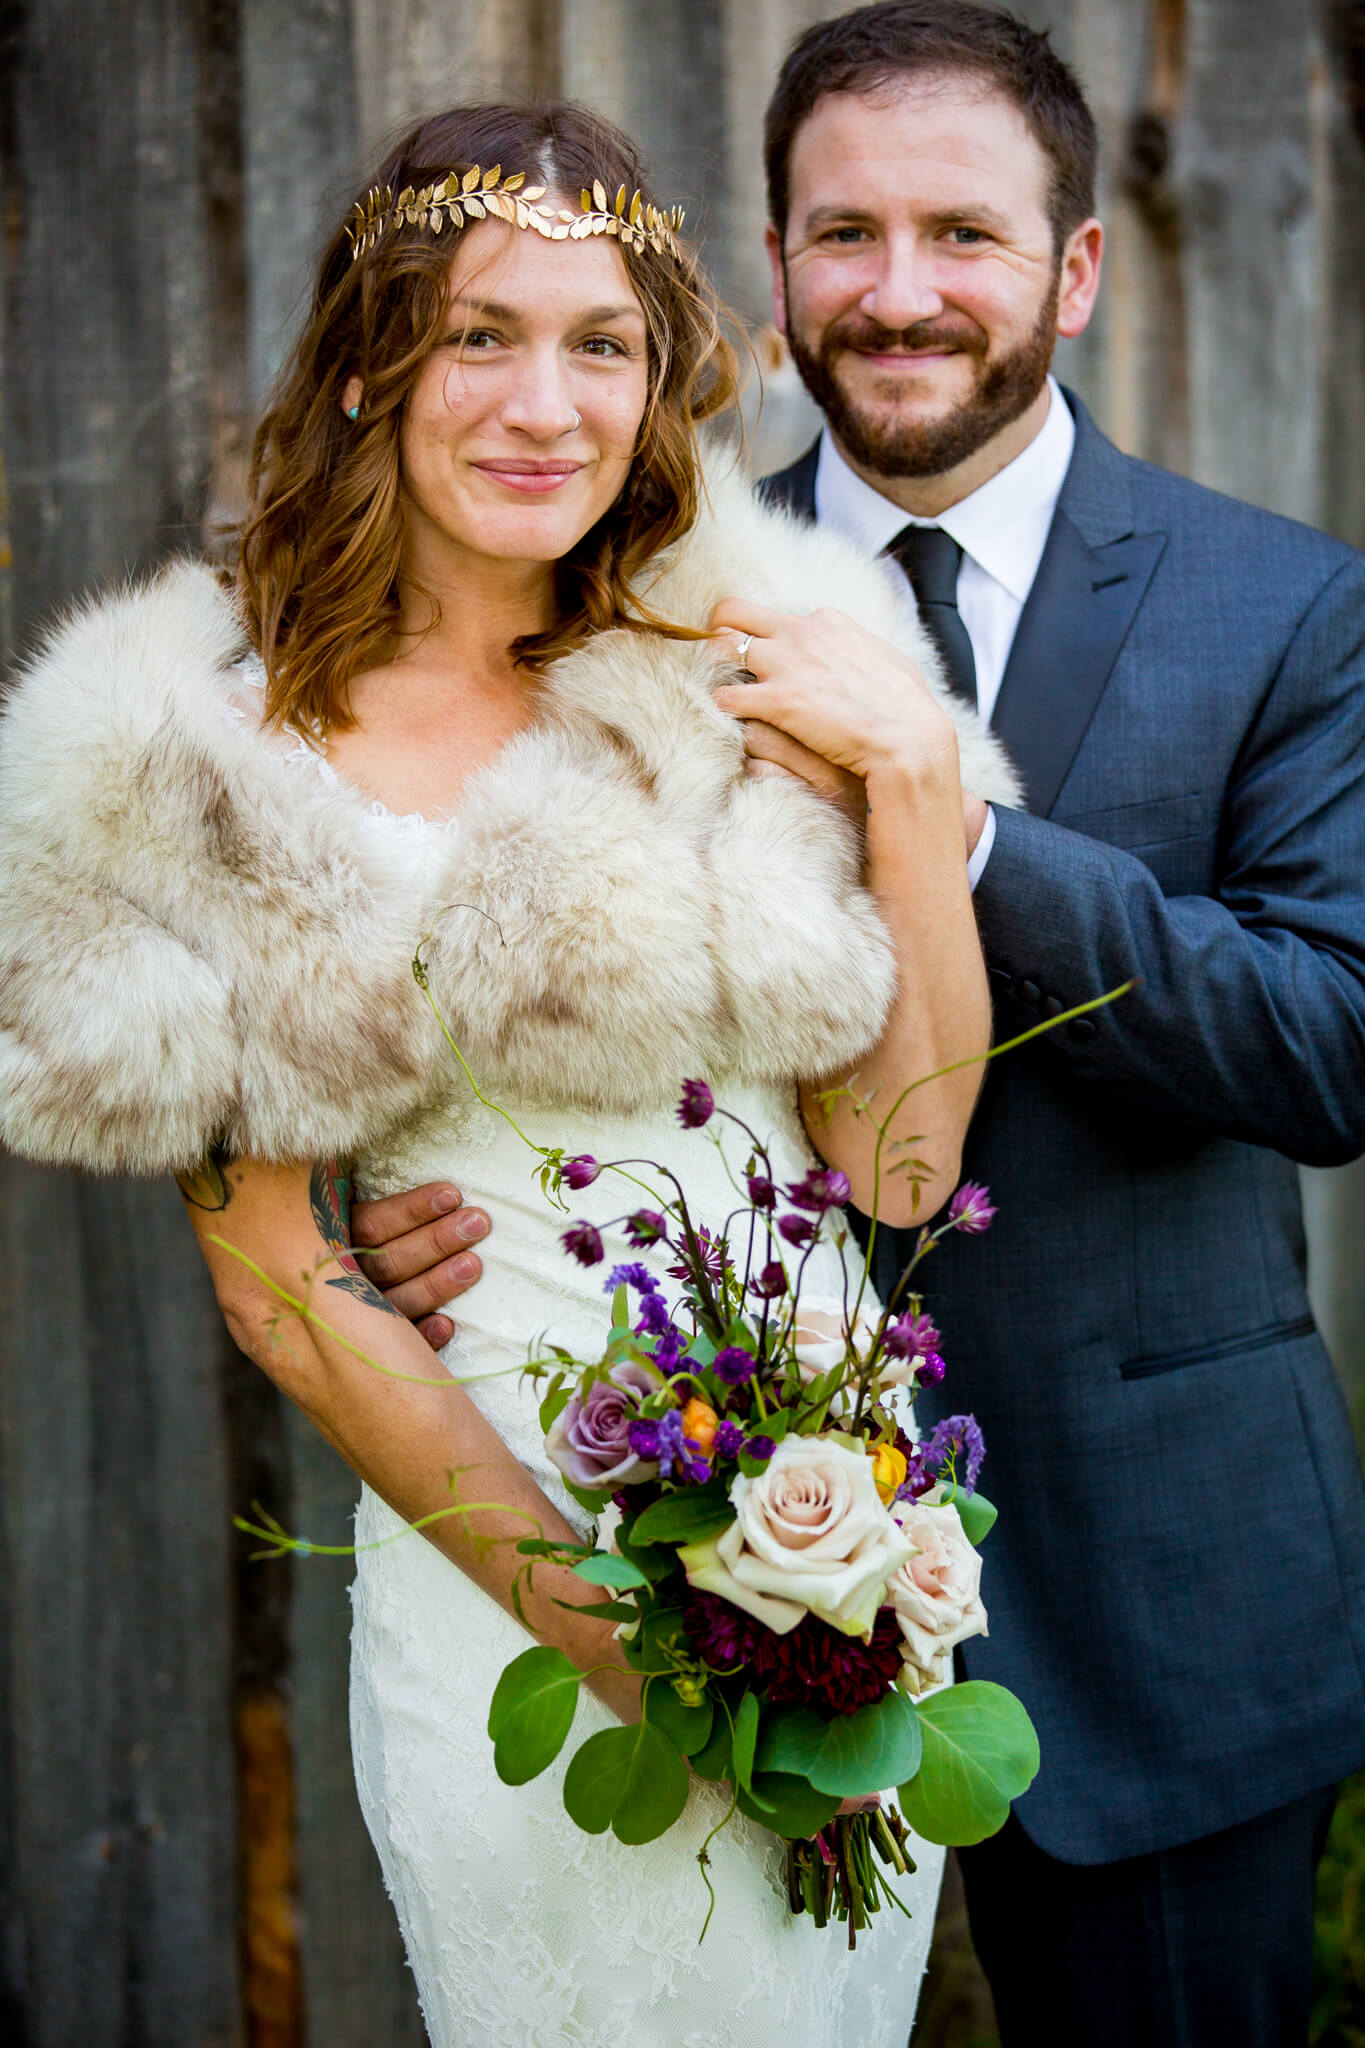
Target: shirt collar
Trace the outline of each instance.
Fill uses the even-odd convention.
[[[1036,575],[1074,447],[1075,423],[1054,379],[1049,377],[1050,406],[1041,429],[1024,450],[985,483],[933,521],[915,520],[857,475],[840,455],[827,427],[821,435],[815,484],[816,519],[844,531],[876,555],[908,524],[939,524],[985,572],[1022,605]]]

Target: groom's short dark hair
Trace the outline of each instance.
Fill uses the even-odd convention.
[[[832,93],[879,93],[907,77],[956,74],[975,78],[1006,95],[1018,108],[1051,166],[1049,213],[1056,245],[1093,212],[1097,140],[1094,120],[1075,75],[1051,48],[1048,37],[1011,14],[967,0],[884,0],[812,26],[797,40],[784,63],[766,112],[763,132],[769,216],[780,233],[785,233],[789,202],[789,159],[796,133],[821,100]]]

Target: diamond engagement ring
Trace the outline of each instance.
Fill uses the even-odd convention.
[[[753,635],[745,632],[738,640],[735,652],[736,666],[742,671],[747,671],[747,658]]]

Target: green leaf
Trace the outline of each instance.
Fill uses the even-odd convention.
[[[692,1771],[698,1776],[712,1782],[730,1778],[732,1774],[732,1739],[730,1723],[725,1713],[717,1711],[715,1715],[710,1739],[701,1749],[693,1753],[690,1759]]]
[[[732,1742],[733,1777],[746,1792],[751,1790],[760,1712],[758,1700],[754,1694],[746,1691],[735,1718]]]
[[[599,1517],[610,1502],[611,1496],[609,1491],[597,1489],[583,1489],[564,1475],[560,1474],[560,1481],[570,1496],[594,1518]]]
[[[704,1749],[712,1734],[715,1709],[709,1700],[696,1705],[686,1705],[678,1696],[670,1679],[659,1678],[645,1687],[644,1717],[662,1730],[685,1757]]]
[[[546,1768],[558,1754],[568,1734],[576,1707],[582,1674],[559,1648],[539,1646],[524,1652],[509,1664],[498,1679],[489,1709],[488,1732],[494,1743],[494,1765],[502,1782],[512,1785],[523,1784]]]
[[[637,1587],[648,1587],[649,1580],[643,1571],[627,1558],[603,1552],[595,1552],[572,1567],[575,1574],[591,1584],[611,1587],[619,1591]]]
[[[908,1824],[927,1841],[954,1846],[974,1845],[1003,1827],[1012,1801],[1026,1791],[1040,1765],[1037,1737],[1022,1704],[1004,1688],[987,1681],[968,1681],[927,1698],[915,1710],[923,1738],[923,1755],[918,1773],[897,1792],[901,1810]]]
[[[611,1321],[614,1331],[619,1328],[624,1329],[629,1327],[631,1320],[629,1302],[629,1290],[625,1283],[620,1283],[613,1291],[611,1306]]]
[[[666,1495],[644,1510],[633,1525],[632,1542],[680,1544],[702,1541],[726,1528],[735,1518],[735,1510],[722,1492],[699,1488]]]
[[[957,1507],[964,1533],[974,1546],[979,1546],[991,1529],[997,1519],[998,1511],[992,1503],[978,1492],[966,1497],[958,1490],[953,1497],[953,1502]]]
[[[775,1443],[780,1442],[786,1437],[792,1419],[791,1412],[785,1409],[779,1409],[770,1413],[762,1425],[762,1433],[772,1438]]]
[[[713,1362],[718,1348],[711,1338],[703,1332],[699,1332],[688,1346],[684,1355],[704,1370]]]
[[[803,1777],[775,1772],[758,1772],[753,1779],[754,1797],[740,1789],[737,1800],[740,1810],[774,1832],[789,1839],[809,1839],[834,1817],[840,1803],[838,1799],[814,1789]]]
[[[676,1747],[654,1723],[644,1720],[635,1724],[603,1730],[587,1739],[570,1761],[564,1781],[564,1805],[571,1819],[587,1833],[600,1834],[610,1828],[623,1843],[636,1844],[652,1840],[666,1831],[681,1814],[688,1795],[688,1769]]]
[[[893,1689],[878,1701],[851,1714],[824,1720],[804,1707],[768,1716],[756,1760],[760,1769],[792,1773],[806,1779],[818,1790],[841,1799],[878,1791],[911,1777],[921,1761],[921,1731],[915,1711],[903,1694]]]
[[[623,1622],[635,1622],[639,1619],[637,1607],[631,1602],[611,1599],[589,1603],[579,1603],[556,1598],[554,1603],[572,1613]]]
[[[673,1553],[634,1541],[634,1521],[629,1524],[629,1535],[625,1523],[618,1528],[615,1538],[617,1550],[645,1574],[651,1584],[656,1583],[676,1568],[676,1560]]]
[[[552,1387],[540,1404],[539,1413],[539,1422],[542,1433],[548,1433],[553,1423],[566,1407],[573,1396],[573,1389],[569,1385],[557,1384]],[[562,1376],[556,1375],[556,1382]]]

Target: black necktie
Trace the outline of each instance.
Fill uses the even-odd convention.
[[[897,534],[884,551],[899,563],[911,583],[923,623],[942,656],[948,680],[954,691],[975,709],[977,704],[976,675],[972,645],[957,604],[957,579],[963,550],[942,527],[910,524]]]

